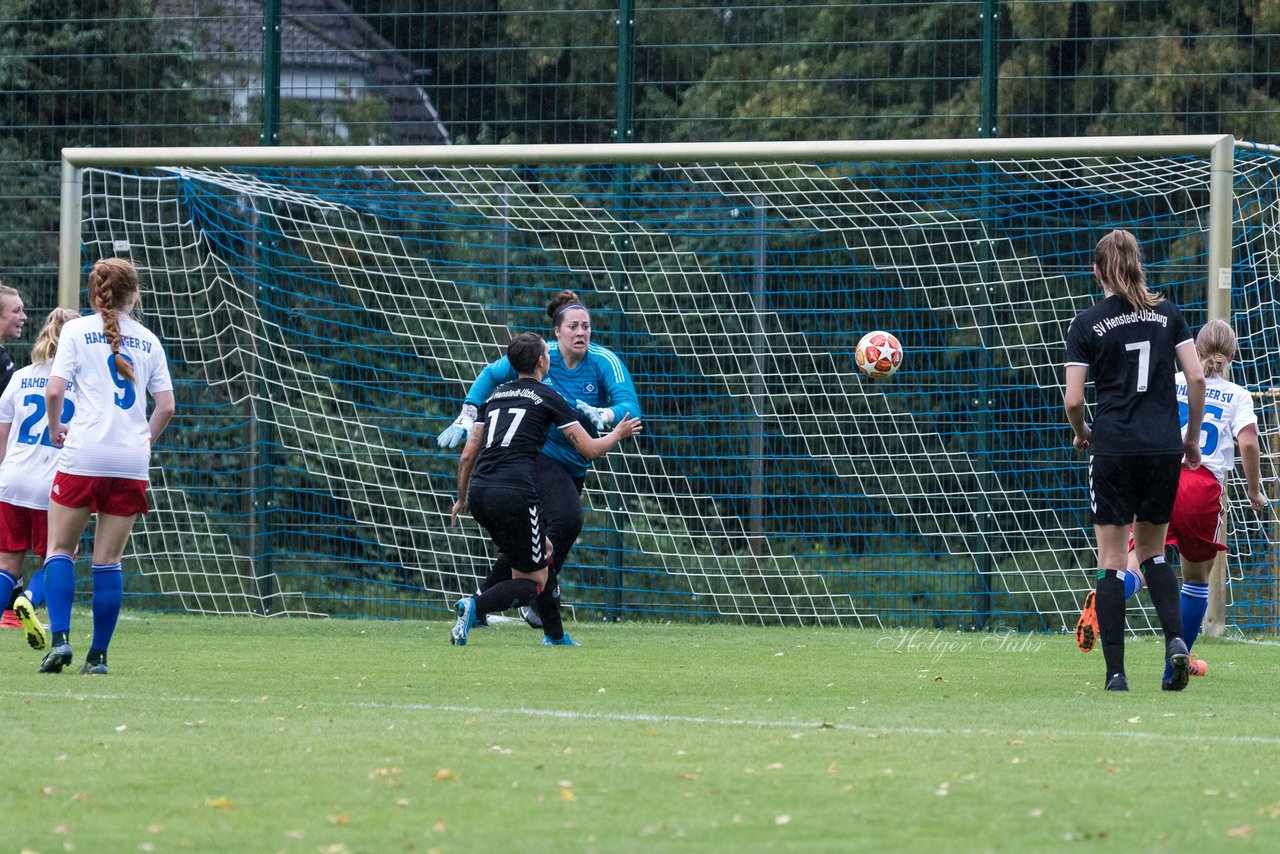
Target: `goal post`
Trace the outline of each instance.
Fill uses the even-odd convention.
[[[544,146],[166,148],[64,149],[58,302],[79,306],[85,265],[103,254],[128,254],[145,273],[144,318],[167,343],[184,404],[157,457],[154,512],[134,544],[147,603],[209,612],[434,614],[483,576],[490,546],[476,525],[447,526],[457,457],[434,446],[476,374],[517,330],[547,331],[541,308],[563,286],[579,291],[593,311],[595,340],[614,350],[634,375],[649,435],[601,460],[586,480],[586,528],[566,571],[564,601],[582,616],[1059,630],[1073,624],[1093,560],[1082,460],[1064,444],[1060,381],[1064,324],[1097,296],[1086,261],[1104,228],[1131,228],[1145,244],[1155,285],[1175,297],[1194,327],[1211,317],[1233,318],[1232,253],[1240,250],[1238,145],[1229,135],[1057,139]],[[902,371],[882,384],[855,374],[851,348],[872,327],[898,332],[908,353]],[[1274,382],[1263,316],[1269,294],[1250,296],[1241,337],[1249,388]],[[1268,529],[1244,519],[1245,563],[1269,555]],[[1255,180],[1270,187],[1271,156],[1253,151]],[[1270,263],[1267,252],[1243,247],[1251,263]],[[1274,216],[1258,189],[1258,222]]]

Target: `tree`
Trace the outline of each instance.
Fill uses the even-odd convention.
[[[8,280],[23,291],[29,305],[36,308],[54,305],[61,148],[74,146],[177,145],[208,141],[208,126],[224,114],[224,107],[206,87],[199,57],[182,45],[163,45],[151,15],[150,3],[139,0],[67,0],[58,4],[29,0],[0,0],[0,20],[23,22],[0,30],[0,92],[5,92],[6,122],[0,129],[0,191],[9,202],[8,219],[15,231],[0,233],[0,252]]]

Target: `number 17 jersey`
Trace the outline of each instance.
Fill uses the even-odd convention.
[[[74,382],[77,391],[75,418],[68,425],[68,433],[58,464],[58,471],[78,475],[148,480],[151,448],[146,395],[173,390],[165,353],[157,337],[141,324],[126,315],[118,315],[121,340],[119,353],[130,361],[134,375],[132,382],[118,373],[110,344],[104,334],[102,317],[96,313],[67,321],[62,330],[50,374]]]
[[[1078,315],[1069,326],[1066,342],[1066,365],[1087,366],[1096,390],[1095,412],[1091,427],[1090,451],[1095,455],[1154,454],[1179,453],[1183,450],[1174,379],[1177,368],[1176,348],[1193,340],[1190,330],[1176,306],[1166,298],[1154,307],[1134,309],[1122,298],[1113,294]]]

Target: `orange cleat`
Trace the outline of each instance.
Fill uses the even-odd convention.
[[[1079,649],[1083,652],[1088,653],[1094,648],[1098,635],[1098,625],[1095,607],[1095,591],[1090,591],[1085,598],[1084,605],[1076,626],[1076,636]]]
[[[23,624],[14,611],[10,609],[5,609],[0,617],[0,628],[22,628]]]
[[[1207,662],[1192,654],[1188,666],[1188,670],[1191,676],[1201,677],[1206,675],[1207,671]]]

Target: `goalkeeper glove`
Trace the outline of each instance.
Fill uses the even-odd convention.
[[[462,406],[461,412],[451,425],[439,434],[437,441],[439,448],[454,448],[466,440],[478,414],[478,410],[475,405],[467,403]]]
[[[588,419],[597,431],[603,433],[612,425],[615,416],[612,410],[606,407],[600,408],[594,407],[580,400],[576,400],[576,409],[585,414]]]

